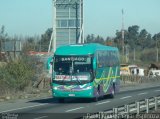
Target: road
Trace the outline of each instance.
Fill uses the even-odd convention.
[[[128,91],[124,91],[117,94],[116,95],[114,99],[108,98],[110,97],[100,98],[101,99],[97,102],[92,102],[91,100],[81,99],[68,99],[64,102],[66,103],[58,103],[58,101],[57,100],[50,97],[50,98],[35,100],[30,101],[27,103],[31,103],[35,105],[33,105],[5,110],[4,110],[0,112],[4,114],[8,113],[12,113],[17,114],[17,113],[21,113],[23,114],[18,114],[18,117],[21,119],[21,118],[26,119],[47,119],[51,118],[52,119],[56,118],[62,119],[62,118],[66,119],[66,117],[69,118],[75,118],[81,116],[86,115],[86,113],[90,114],[93,113],[100,112],[111,109],[115,107],[121,106],[127,104],[142,100],[148,98],[160,95],[160,87],[158,86],[156,87],[154,87],[142,89]],[[8,115],[11,116],[15,116],[13,115]]]

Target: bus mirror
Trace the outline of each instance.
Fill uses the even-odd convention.
[[[94,58],[93,61],[93,69],[96,70],[96,66],[97,64],[96,62],[96,58]]]
[[[53,62],[50,62],[50,65],[53,65]]]

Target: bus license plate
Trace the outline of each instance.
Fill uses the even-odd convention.
[[[69,94],[69,96],[75,96],[75,94]]]

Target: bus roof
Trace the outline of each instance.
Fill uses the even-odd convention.
[[[118,51],[118,49],[114,47],[102,45],[97,43],[90,43],[88,44],[78,44],[68,45],[62,46],[56,49],[58,50],[55,51],[55,55],[86,55],[93,54],[98,50],[111,50]]]

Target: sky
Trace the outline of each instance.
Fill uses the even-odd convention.
[[[108,36],[113,37],[115,36],[116,30],[121,30],[122,26],[122,8],[124,12],[124,27],[126,30],[129,26],[136,25],[140,26],[140,30],[142,29],[146,29],[147,31],[153,35],[160,32],[160,0],[84,0],[84,28],[85,36],[88,34],[94,34],[106,37]],[[48,29],[46,28],[51,28],[52,26],[53,17],[52,0],[0,0],[0,28],[3,24],[5,26],[5,30],[8,34],[10,36],[18,35],[27,36],[41,35],[42,34]]]

